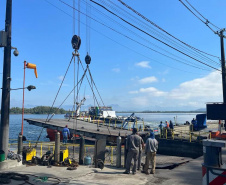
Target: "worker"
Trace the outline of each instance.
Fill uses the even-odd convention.
[[[126,169],[124,173],[125,174],[130,174],[130,169],[132,158],[134,161],[134,163],[132,171],[133,175],[137,174],[136,173],[137,167],[137,160],[139,152],[139,150],[141,146],[141,138],[138,134],[137,132],[137,128],[133,128],[132,133],[132,134],[128,136],[126,144],[126,147],[128,150],[126,162]]]
[[[144,142],[141,136],[140,135],[141,141],[141,145],[139,149],[138,159],[137,164],[137,170],[140,170],[141,165],[142,151],[144,148]]]
[[[174,126],[171,120],[170,121],[170,122],[169,126],[172,131],[174,128]]]
[[[162,137],[163,133],[163,124],[161,120],[159,127],[160,129],[160,137]]]
[[[149,173],[154,174],[155,174],[156,160],[156,154],[158,147],[158,142],[155,138],[155,136],[153,132],[151,132],[150,135],[151,136],[147,139],[145,147],[146,161],[145,160],[144,172],[145,174],[149,174],[148,171],[150,162],[151,160],[152,169],[151,167],[151,172]]]
[[[166,127],[164,128],[168,129],[169,128],[169,124],[167,120],[165,121]]]
[[[68,128],[68,126],[67,124],[63,130],[62,129],[63,139],[63,144],[66,144],[67,142],[68,136],[70,136],[70,132]]]
[[[197,122],[193,117],[193,120],[190,122],[194,125],[198,123]]]

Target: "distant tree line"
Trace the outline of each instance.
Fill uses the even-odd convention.
[[[59,109],[55,107],[54,106],[51,110],[51,107],[47,106],[36,106],[38,107],[30,108],[25,108],[24,111],[25,114],[50,114],[54,113],[57,114],[65,114],[66,112],[63,108]],[[22,108],[16,107],[12,107],[10,110],[10,114],[22,114]]]
[[[206,111],[202,111],[201,109],[201,111],[197,110],[198,111],[115,111],[118,113],[134,113],[132,112],[137,113],[206,113]]]

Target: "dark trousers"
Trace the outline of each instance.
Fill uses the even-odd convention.
[[[67,142],[68,136],[63,136],[63,143],[66,144]]]
[[[137,166],[138,151],[134,150],[129,150],[127,155],[126,166],[126,171],[129,172],[130,172],[130,168],[132,159],[134,159],[134,165],[132,171],[135,172],[136,172]]]

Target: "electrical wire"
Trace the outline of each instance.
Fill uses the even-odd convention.
[[[119,34],[135,42],[140,45],[145,47],[151,50],[160,54],[160,52],[149,47],[141,43],[140,42],[133,39],[128,36],[127,35],[120,32],[111,27],[106,25],[103,23],[97,20],[92,17],[90,17],[91,19],[100,24],[106,27]],[[61,0],[58,0],[67,6],[73,8],[72,6]],[[163,56],[167,56],[169,58],[176,60],[173,58],[168,56],[169,55],[162,54]],[[216,68],[213,68],[219,71],[221,71]],[[199,69],[201,68],[198,67],[194,67]],[[82,11],[81,13],[85,15]],[[186,64],[190,66],[192,65],[188,64]],[[76,10],[78,11],[77,8]],[[176,61],[178,61],[177,59]]]
[[[185,0],[187,3],[188,4],[199,14],[202,18],[206,20],[206,22],[207,22],[219,30],[221,29],[212,23],[207,19],[195,8],[193,7],[195,6],[190,5],[192,4],[187,1],[189,0]]]
[[[165,33],[178,41],[194,50],[201,52],[205,54],[219,59],[219,57],[205,52],[198,49],[188,44],[177,38],[162,28],[153,22],[137,11],[131,7],[127,4],[122,1],[123,0],[118,0],[120,3],[126,7],[139,16],[145,20],[150,23],[157,28]]]
[[[189,10],[193,15],[206,25],[213,33],[217,34],[217,31],[213,30],[208,24],[209,22],[206,18],[206,21],[204,21],[199,17],[197,17],[199,16],[195,14],[182,0],[179,0],[185,8]]]
[[[99,0],[107,6],[112,8],[113,10],[117,11],[118,14],[121,14],[130,19],[136,22],[137,24],[146,29],[152,33],[178,47],[183,50],[185,50],[189,53],[194,54],[195,56],[208,61],[216,65],[220,66],[220,63],[215,61],[204,55],[205,52],[198,50],[198,49],[191,46],[175,37],[169,33],[158,26],[157,28],[161,30],[165,33],[168,34],[166,35],[164,35],[157,30],[151,27],[143,21],[139,19],[123,9],[113,2],[109,0],[108,1],[113,5],[108,4],[107,2],[103,0]],[[150,25],[156,26],[156,24],[151,21],[132,8],[125,4],[125,6],[131,10],[139,16],[146,20],[148,22],[152,24]],[[220,58],[212,55],[210,56],[215,57],[219,59]],[[168,36],[167,35],[172,36],[170,37],[166,37]],[[208,55],[211,55],[207,53],[205,53]],[[178,41],[179,41],[179,43],[175,42]],[[174,38],[175,40],[171,39]],[[127,13],[128,15],[128,16],[126,15]],[[188,50],[191,49],[191,51]],[[152,30],[149,29],[151,28]],[[135,19],[132,19],[133,18]],[[155,31],[152,31],[153,30]],[[199,56],[200,55],[202,56]]]
[[[147,42],[156,47],[159,49],[160,49],[171,55],[179,58],[183,60],[182,62],[181,60],[175,59],[176,60],[179,62],[185,63],[184,60],[185,61],[189,62],[188,61],[181,58],[171,53],[156,45],[151,42],[145,38],[141,36],[138,34],[137,34],[130,29],[127,28],[116,21],[112,19],[108,16],[102,12],[98,10],[94,7],[92,8],[97,11],[101,14],[106,18],[106,17],[111,21],[111,25],[113,21],[114,22],[120,26],[125,29],[129,32],[130,32],[136,36],[140,38],[146,42]],[[168,55],[163,54],[160,52],[156,50],[153,50],[156,52],[166,57],[168,57]],[[220,65],[217,67],[221,67],[219,66],[221,65],[217,63],[215,64]],[[199,69],[204,69],[200,67],[199,67]],[[149,46],[148,48],[150,48]]]
[[[208,64],[206,64],[206,63],[199,60],[183,52],[172,46],[157,38],[152,35],[141,29],[129,22],[124,19],[108,9],[102,5],[92,0],[89,0],[92,2],[101,7],[113,15],[117,17],[126,23],[140,31],[149,36],[165,45],[178,52],[198,62],[209,67],[218,71],[220,71],[220,70]]]
[[[149,57],[145,55],[138,52],[138,51],[131,48],[126,45],[123,44],[119,42],[104,34],[95,29],[90,26],[88,27],[91,29],[102,36],[108,39],[125,48],[134,52],[135,53],[139,54],[139,55],[144,57],[152,61],[157,63],[168,67],[179,71],[188,73],[193,74],[199,74],[197,73],[196,73],[188,71],[178,68],[172,66],[161,62],[155,59]],[[72,18],[74,17],[70,15],[70,14],[58,7],[47,0],[43,0],[45,1],[49,4],[63,13],[68,16]],[[80,23],[82,23],[83,25],[87,25],[81,21]]]

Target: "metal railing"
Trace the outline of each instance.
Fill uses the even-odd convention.
[[[47,151],[51,151],[53,154],[55,150],[55,142],[39,142],[28,140],[23,142],[23,146],[27,147],[26,146],[31,148],[36,147],[36,156],[38,157],[42,157]],[[115,146],[106,146],[105,160],[105,164],[110,165],[116,165],[116,151],[117,147]],[[61,147],[63,147],[69,150],[69,157],[74,159],[77,160],[79,159],[79,144],[75,144],[71,143],[63,144],[61,142]],[[83,156],[90,156],[93,160],[94,155],[95,145],[85,145],[85,155]],[[9,146],[10,150],[14,150],[15,153],[17,153],[17,148],[18,146],[17,139],[10,139]],[[122,160],[120,161],[123,161],[124,155],[124,147],[122,144],[121,150],[122,156],[121,154]]]
[[[202,138],[207,138],[211,139],[211,132],[201,131],[194,131],[192,127],[191,129],[189,126],[189,129],[185,127],[177,127],[174,129],[169,129],[165,128],[159,129],[159,138],[164,139],[175,140],[173,139],[182,140],[186,140],[190,142],[199,141],[199,142],[202,141]]]

